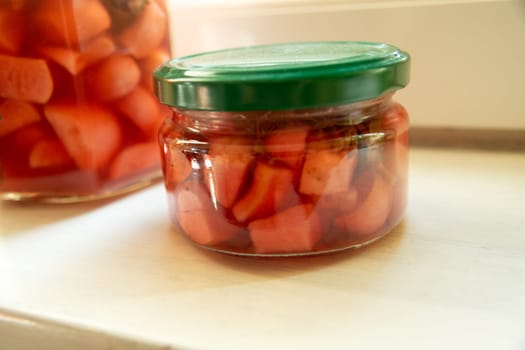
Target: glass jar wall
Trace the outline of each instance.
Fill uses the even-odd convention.
[[[409,55],[393,46],[381,43],[351,42],[309,42],[276,44],[236,48],[171,59],[154,72],[156,94],[162,103],[173,108],[173,114],[161,127],[159,139],[163,155],[163,168],[171,219],[178,231],[200,246],[222,252],[244,255],[271,256],[316,254],[363,246],[390,232],[401,221],[406,205],[408,149],[408,115],[405,109],[392,99],[395,92],[406,85],[409,79]]]
[[[160,160],[156,137],[157,131],[169,110],[158,103],[153,94],[152,71],[159,65],[169,59],[168,15],[164,0],[59,0],[47,1],[25,0],[0,1],[0,142],[0,197],[5,200],[38,200],[56,202],[80,201],[120,194],[146,185],[160,178]]]
[[[408,116],[406,110],[388,96],[347,105],[315,109],[283,111],[213,112],[175,110],[172,117],[165,122],[160,132],[160,140],[164,153],[164,173],[171,218],[176,227],[194,242],[209,249],[237,254],[258,255],[296,255],[335,251],[367,244],[389,232],[401,220],[406,204],[408,148]]]

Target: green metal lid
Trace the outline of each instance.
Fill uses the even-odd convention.
[[[245,47],[209,52],[173,59],[164,64],[154,72],[155,92],[161,102],[171,106],[189,109],[226,111],[299,109],[344,104],[369,99],[406,86],[409,80],[409,55],[393,46],[381,43],[359,42],[303,42]]]

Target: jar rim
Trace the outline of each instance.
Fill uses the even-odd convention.
[[[319,107],[351,103],[377,97],[404,87],[408,84],[410,56],[394,46],[383,43],[347,41],[329,41],[327,42],[302,42],[249,46],[201,53],[172,59],[158,68],[153,74],[156,95],[162,103],[175,107],[202,110],[244,111],[249,110],[278,110]]]

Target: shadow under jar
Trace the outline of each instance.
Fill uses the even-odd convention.
[[[407,84],[409,76],[409,56],[395,47],[379,43],[349,42],[312,42],[247,47],[206,53],[174,59],[161,66],[154,74],[157,95],[163,103],[173,108],[173,114],[164,122],[159,134],[170,217],[175,226],[193,242],[205,248],[231,254],[262,256],[283,256],[316,254],[363,246],[390,232],[401,220],[406,206],[408,154],[408,116],[406,110],[392,99],[394,92]]]
[[[152,71],[170,58],[168,15],[164,0],[5,0],[0,3],[0,199],[17,201],[32,200],[52,202],[76,202],[112,196],[138,189],[162,178],[157,140],[158,128],[170,110],[158,102],[153,93]]]

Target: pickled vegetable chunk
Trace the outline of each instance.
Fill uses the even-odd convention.
[[[185,180],[190,176],[192,169],[190,162],[182,151],[173,145],[164,144],[162,158],[165,183],[166,188],[171,190],[175,189],[177,185]]]
[[[295,129],[281,130],[273,133],[264,139],[265,148],[269,155],[283,162],[290,167],[294,169],[300,166],[305,153],[306,143],[306,138],[308,134],[308,128],[293,128]]]
[[[35,144],[30,153],[29,158],[29,164],[31,168],[44,168],[66,166],[73,163],[72,158],[68,154],[61,142],[55,138],[52,138],[43,140]]]
[[[153,71],[163,63],[169,60],[170,56],[167,50],[163,49],[158,49],[150,52],[146,57],[142,58],[139,62],[141,69],[143,73],[142,78],[142,84],[151,92],[153,92]]]
[[[320,195],[326,193],[334,193],[347,191],[350,185],[357,159],[355,153],[349,154],[345,152],[336,153],[329,151],[311,152],[306,158],[302,171],[299,189],[300,192],[306,194],[313,194]]]
[[[19,12],[15,11],[14,12],[0,7],[0,53],[12,54],[16,54],[20,49],[22,42],[24,34],[23,17]]]
[[[251,139],[231,139],[224,139],[216,140],[210,144],[210,150],[206,156],[204,172],[204,181],[210,192],[214,193],[216,201],[226,208],[230,208],[238,196],[244,184],[250,168],[255,157],[253,155],[250,150]]]
[[[184,231],[195,241],[200,244],[211,245],[228,240],[236,234],[240,229],[228,221],[223,214],[219,212],[214,208],[209,195],[199,183],[189,181],[183,184],[176,195],[175,202],[177,221]]]
[[[117,109],[124,115],[130,119],[145,135],[152,135],[158,129],[158,120],[160,109],[158,102],[152,94],[140,85],[116,102]]]
[[[26,126],[37,122],[41,119],[41,115],[36,107],[28,102],[16,100],[5,100],[0,103],[0,137],[10,133]]]
[[[287,253],[306,252],[312,250],[315,244],[320,239],[321,232],[320,220],[312,205],[299,205],[280,212],[268,218],[256,220],[249,224],[250,235],[256,253]]]
[[[73,158],[80,169],[92,170],[96,170],[106,166],[114,155],[120,146],[122,141],[122,137],[121,130],[116,118],[110,111],[98,106],[80,105],[73,105],[65,103],[48,104],[44,110],[45,116],[64,145],[69,154]]]
[[[55,46],[47,46],[41,45],[36,47],[36,50],[44,57],[59,64],[67,70],[71,75],[76,75],[83,71],[85,68],[90,66],[113,53],[116,48],[112,40],[107,35],[103,35],[96,38],[77,49],[67,47]]]
[[[138,84],[140,80],[140,70],[137,63],[130,57],[126,55],[114,55],[100,63],[89,71],[87,81],[92,94],[99,100],[107,101],[116,99],[124,96],[132,92]]]
[[[147,142],[134,145],[124,149],[115,159],[110,166],[109,175],[110,178],[120,178],[126,176],[131,176],[152,169],[160,169],[160,156],[157,142]]]
[[[155,48],[159,47],[167,32],[167,18],[162,8],[155,2],[151,2],[138,17],[134,23],[122,31],[119,38],[122,45],[127,48],[132,55],[137,58],[143,58],[152,52]]]
[[[0,55],[0,97],[11,99],[41,103],[45,103],[50,99],[54,85],[50,71],[46,61],[41,59],[16,57],[14,56]]]
[[[281,168],[272,166],[263,162],[258,162],[253,173],[253,180],[249,189],[245,194],[234,206],[232,210],[233,214],[238,221],[242,222],[256,218],[260,218],[268,216],[276,212],[286,208],[291,205],[296,197],[296,194],[293,185],[293,172],[286,168]]]
[[[54,0],[52,1],[41,1],[33,17],[38,31],[42,33],[42,38],[46,41],[54,44],[71,45],[76,45],[90,39],[103,32],[109,29],[111,25],[111,19],[108,13],[99,0]]]

